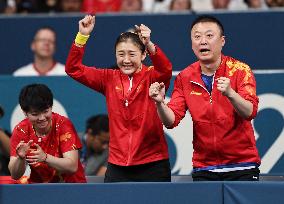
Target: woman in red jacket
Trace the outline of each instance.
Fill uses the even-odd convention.
[[[79,21],[79,31],[71,48],[66,64],[66,73],[74,79],[87,86],[105,95],[106,99],[110,122],[110,132],[109,155],[107,171],[105,177],[105,182],[146,181],[170,181],[171,177],[167,145],[163,130],[162,124],[155,109],[155,103],[149,98],[149,88],[151,83],[156,82],[162,82],[168,87],[170,82],[172,70],[172,65],[160,48],[152,43],[150,39],[151,30],[146,25],[135,26],[136,33],[129,32],[123,33],[118,37],[115,46],[115,50],[118,69],[98,69],[95,67],[88,67],[82,64],[82,60],[84,53],[85,44],[95,24],[95,16],[87,16]],[[153,66],[148,67],[142,64],[147,52],[153,62]]]

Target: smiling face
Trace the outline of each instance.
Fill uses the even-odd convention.
[[[51,107],[41,111],[36,111],[32,110],[26,113],[25,113],[27,117],[32,124],[37,134],[47,134],[49,131],[51,126],[52,116],[52,109]]]
[[[122,73],[127,74],[125,75],[131,76],[136,72],[140,71],[140,70],[142,66],[142,61],[145,59],[146,55],[145,53],[142,53],[141,49],[130,39],[126,40],[128,41],[121,42],[116,45],[116,56],[117,64]]]
[[[196,56],[201,63],[206,64],[211,64],[216,62],[220,59],[221,55],[222,47],[224,46],[225,42],[225,38],[221,33],[221,31],[219,27],[216,23],[212,22],[199,22],[192,27],[191,34],[192,48]]]

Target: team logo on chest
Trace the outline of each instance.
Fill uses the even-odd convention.
[[[115,90],[119,92],[122,91],[122,88],[120,84],[119,86],[115,86]]]
[[[190,95],[195,95],[199,96],[203,94],[201,92],[197,92],[193,90],[190,92]]]

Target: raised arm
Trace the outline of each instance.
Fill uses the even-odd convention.
[[[87,69],[87,66],[82,65],[82,60],[83,58],[85,45],[90,35],[90,34],[94,28],[95,24],[95,16],[86,15],[83,19],[82,19],[78,22],[79,26],[79,30],[75,39],[75,41],[71,48],[66,62],[65,69],[66,73],[72,77],[73,78],[77,79],[84,75],[85,75],[85,69]]]
[[[99,92],[104,93],[105,89],[105,76],[109,70],[105,69],[98,69],[95,67],[89,67],[82,64],[82,61],[85,49],[85,45],[95,25],[95,16],[86,15],[83,19],[79,21],[79,31],[76,37],[75,41],[72,45],[70,50],[68,56],[65,66],[65,70],[68,75],[77,81]]]
[[[83,18],[83,19],[79,21],[79,31],[77,35],[75,40],[75,44],[78,46],[82,46],[86,44],[86,42],[88,39],[91,33],[94,28],[95,24],[95,16],[87,15]]]
[[[142,24],[139,26],[135,25],[136,31],[140,38],[144,44],[146,48],[149,53],[149,54],[154,55],[156,54],[156,48],[154,44],[151,40],[150,38],[151,36],[151,32],[150,28],[143,24]]]
[[[137,34],[141,37],[140,38],[146,47],[146,49],[152,61],[154,66],[153,77],[153,82],[162,82],[166,85],[166,90],[169,86],[171,77],[172,77],[172,65],[170,61],[161,49],[151,41],[151,30],[146,25],[142,24],[139,26],[135,26]]]

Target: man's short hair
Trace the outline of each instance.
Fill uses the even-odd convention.
[[[224,36],[224,28],[221,22],[216,18],[212,16],[208,15],[203,15],[199,16],[195,19],[191,25],[191,31],[192,29],[196,24],[204,22],[209,22],[216,23],[218,26],[220,30],[221,36]]]
[[[45,27],[41,27],[37,29],[34,33],[33,40],[36,40],[36,37],[39,32],[43,30],[48,30],[52,32],[52,34],[53,32],[56,39],[56,32],[52,27],[46,26]]]
[[[109,120],[107,115],[105,114],[100,114],[91,117],[87,119],[86,124],[86,133],[89,130],[91,130],[91,134],[93,135],[97,135],[102,132],[109,132]]]

